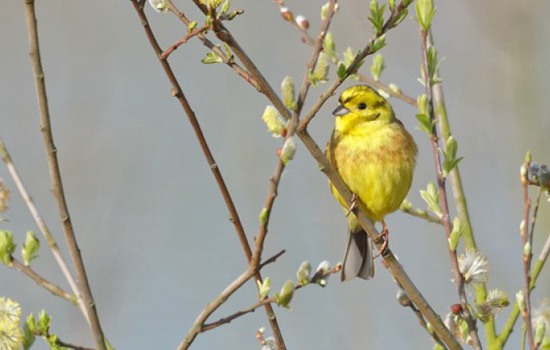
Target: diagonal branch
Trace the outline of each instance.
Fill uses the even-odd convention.
[[[30,54],[34,73],[41,125],[51,178],[52,186],[52,190],[57,203],[60,217],[62,223],[67,244],[76,272],[80,293],[88,313],[90,326],[92,330],[97,350],[106,350],[105,340],[90,288],[84,265],[77,242],[69,214],[63,188],[57,156],[57,150],[54,144],[51,126],[44,75],[40,56],[37,23],[36,18],[34,0],[24,0],[27,25],[29,35],[30,49]]]
[[[78,302],[77,297],[69,293],[58,286],[50,282],[42,277],[29,267],[19,262],[19,261],[12,257],[11,263],[8,267],[19,271],[26,275],[30,278],[37,284],[45,289],[52,294],[57,296],[68,301],[73,304],[77,304]]]
[[[89,319],[87,310],[80,295],[76,284],[64,258],[59,250],[57,243],[40,215],[32,199],[26,190],[17,170],[5,145],[0,138],[0,153],[5,164],[16,186],[28,208],[34,220],[44,237],[49,246],[52,253],[68,283],[73,293],[77,296],[78,306],[89,324]]]

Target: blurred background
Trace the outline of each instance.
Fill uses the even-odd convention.
[[[129,1],[72,2],[53,0],[36,2],[40,41],[54,132],[68,203],[105,333],[116,349],[173,349],[179,344],[202,308],[246,268],[246,261],[216,184],[177,101],[169,95],[170,86],[146,38],[135,12]],[[549,132],[550,47],[548,1],[502,1],[497,4],[470,0],[458,2],[438,1],[433,31],[440,57],[446,57],[440,68],[450,121],[463,160],[460,166],[478,247],[488,256],[491,266],[488,288],[500,287],[510,293],[511,301],[523,283],[519,229],[523,205],[518,172],[526,151],[531,149],[535,161],[550,164]],[[271,137],[260,117],[268,101],[226,66],[199,63],[208,51],[194,38],[169,58],[196,113],[234,199],[250,241],[258,230],[258,215],[263,206],[280,141]],[[343,284],[333,277],[326,288],[308,287],[296,294],[291,311],[275,308],[288,349],[429,349],[433,344],[412,313],[395,302],[396,285],[377,260],[378,273],[373,282],[355,281]],[[346,238],[346,222],[312,156],[301,146],[284,174],[272,216],[264,257],[286,248],[286,254],[262,272],[273,279],[273,292],[294,275],[301,262],[308,259],[314,267],[322,260],[341,261]],[[63,252],[67,253],[53,197],[39,124],[22,1],[6,1],[0,14],[0,132],[24,181]],[[227,25],[274,88],[289,74],[300,87],[310,53],[297,32],[280,18],[279,10],[270,0],[256,1],[233,0],[232,7],[245,9],[246,13]],[[386,218],[392,235],[391,247],[426,298],[442,316],[457,299],[442,228],[398,212]],[[0,295],[19,301],[24,315],[46,309],[52,317],[52,331],[66,341],[92,347],[92,335],[77,308],[46,292],[18,272],[0,266]],[[388,46],[382,50],[387,67],[380,81],[397,84],[407,94],[415,97],[424,91],[416,78],[421,74],[418,27],[412,16],[386,36]],[[196,338],[194,349],[260,349],[255,333],[261,327],[269,327],[263,309]],[[361,49],[371,34],[368,1],[343,1],[331,25],[338,52]],[[421,150],[413,187],[408,198],[415,206],[425,208],[418,191],[435,179],[429,142],[426,135],[416,129],[415,109],[393,98],[394,110],[415,138]],[[3,165],[0,174],[13,193],[4,229],[13,230],[19,248],[28,229],[38,230]],[[148,7],[147,14],[163,48],[180,39],[185,30],[173,16],[157,14]],[[334,125],[331,113],[338,99],[330,99],[309,127],[314,138],[323,147]],[[310,34],[316,36],[320,26],[320,8],[326,0],[304,1],[287,0],[287,7],[311,20]],[[251,281],[212,316],[212,321],[252,304],[257,292]],[[68,288],[45,243],[32,267],[52,281]],[[537,223],[534,253],[536,258],[550,228],[550,206],[543,200]],[[549,294],[550,278],[546,268],[533,295],[533,305]],[[179,0],[174,3],[192,19],[204,21],[191,2]],[[311,90],[306,108],[327,88],[327,84]],[[508,348],[519,348],[519,330],[517,326]],[[496,321],[499,331],[510,311],[508,307]],[[371,59],[367,60],[361,71],[368,75]],[[38,339],[36,349],[46,348]]]

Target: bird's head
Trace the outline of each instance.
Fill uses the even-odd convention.
[[[363,122],[377,121],[388,122],[392,122],[395,117],[391,106],[387,100],[370,87],[363,85],[356,85],[358,86],[353,86],[343,91],[338,101],[339,105],[333,112],[334,115],[340,118],[349,119],[358,119]]]

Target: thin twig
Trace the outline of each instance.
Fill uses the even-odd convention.
[[[497,338],[495,343],[498,349],[502,349],[506,343],[513,330],[519,316],[520,310],[517,301],[514,304],[512,311],[507,320],[503,328],[501,334]],[[532,292],[536,285],[537,280],[550,254],[550,233],[547,239],[531,272],[530,292]]]
[[[78,303],[76,296],[71,294],[64,290],[60,287],[50,282],[42,277],[29,267],[19,262],[19,261],[12,257],[11,264],[7,266],[21,272],[29,277],[37,284],[45,289],[52,294],[62,298],[66,300],[75,305]]]
[[[51,178],[53,194],[58,205],[60,218],[62,223],[67,244],[75,269],[80,292],[86,307],[97,350],[106,350],[105,340],[88,281],[84,265],[76,239],[69,214],[63,189],[57,156],[57,150],[54,144],[51,126],[44,75],[40,56],[37,25],[35,10],[35,0],[24,0],[27,25],[29,35],[30,49],[30,54],[34,72],[41,125]]]
[[[413,302],[434,328],[435,332],[450,349],[463,349],[460,345],[442,322],[440,317],[431,307],[406,273],[389,248],[384,256],[392,274],[401,284]],[[318,163],[320,169],[330,180],[348,207],[352,202],[352,194],[332,165],[327,160],[323,152],[307,131],[304,125],[303,129],[298,128],[296,133],[308,150]],[[286,120],[291,120],[291,115],[275,92],[228,30],[222,28],[225,32],[224,39],[258,83],[260,90],[269,100]],[[365,214],[361,209],[357,208],[353,210],[362,226],[372,239],[376,238],[379,234]],[[342,81],[339,81],[336,87],[330,88],[316,105],[309,112],[311,120],[327,99],[331,96]],[[352,63],[348,69],[346,78],[358,67]],[[194,0],[195,4],[203,11],[204,7]],[[402,9],[402,4],[397,8]]]
[[[404,94],[400,91],[395,91],[390,88],[384,84],[374,79],[364,75],[360,74],[356,74],[357,78],[361,81],[373,86],[380,90],[384,91],[384,92],[393,97],[397,98],[410,105],[416,108],[417,104],[417,100],[413,98]]]
[[[527,253],[525,250],[526,245],[532,246],[532,242],[533,232],[529,233],[529,220],[531,205],[531,200],[529,197],[528,189],[529,185],[528,180],[528,173],[530,166],[530,161],[528,158],[523,165],[524,172],[521,177],[521,181],[523,192],[524,216],[520,232],[522,239],[522,254],[524,277],[524,291],[525,309],[521,310],[524,321],[525,331],[527,335],[530,350],[535,350],[535,345],[531,319],[531,297],[530,282],[531,278],[530,273],[532,256],[531,247]],[[539,189],[539,201],[541,191]]]
[[[58,347],[62,347],[64,349],[66,348],[76,350],[94,350],[93,348],[89,348],[69,343],[63,341],[58,338],[57,338],[55,342],[55,343]],[[32,333],[36,336],[39,336],[44,337],[47,342],[50,337],[50,335],[49,331],[45,333],[38,330],[37,330]]]
[[[195,36],[204,32],[210,28],[206,25],[202,27],[197,29],[196,29],[189,33],[172,45],[161,54],[160,58],[163,60],[167,59],[169,55],[183,44],[184,44],[190,39]]]
[[[315,41],[311,36],[308,31],[297,23],[295,19],[294,14],[284,5],[283,1],[279,0],[274,0],[273,3],[279,7],[279,10],[284,20],[292,25],[296,29],[301,33],[303,42],[309,45],[313,45]]]
[[[255,311],[258,308],[264,305],[269,304],[276,303],[277,299],[274,297],[263,299],[258,301],[247,308],[234,313],[230,315],[211,323],[204,324],[201,333],[218,327],[224,324],[227,324],[236,319],[242,316]],[[318,275],[317,280],[325,278],[332,274],[338,273],[341,269],[341,265],[337,265],[329,270]],[[311,283],[305,285],[297,284],[293,287],[295,291],[300,289],[308,285],[316,284],[315,283]]]
[[[419,218],[423,219],[429,222],[434,223],[441,225],[443,225],[443,221],[439,218],[430,214],[424,210],[401,208],[401,211],[409,215]]]
[[[473,232],[465,194],[459,170],[459,165],[457,165],[450,171],[451,186],[458,216],[461,222],[463,228],[462,233],[462,237],[466,248],[472,250],[477,250],[475,239]],[[451,135],[451,130],[443,93],[440,74],[437,68],[434,74],[435,81],[432,87],[432,96],[435,116],[442,138],[442,144],[446,146],[446,142]],[[496,338],[496,332],[494,316],[489,316],[488,320],[483,323],[488,347],[491,348]],[[477,302],[482,303],[486,301],[487,295],[486,283],[481,282],[475,290]],[[433,45],[433,36],[431,31],[428,36],[428,49]]]
[[[16,186],[28,208],[34,220],[49,246],[53,255],[68,283],[72,291],[76,295],[78,302],[78,306],[86,319],[89,324],[89,319],[87,311],[82,299],[79,295],[79,291],[67,264],[60,251],[58,245],[39,213],[32,199],[28,193],[23,183],[7,149],[1,138],[0,139],[0,153],[5,164]]]
[[[420,35],[422,59],[422,67],[424,75],[424,84],[429,106],[429,121],[433,124],[431,140],[432,150],[437,182],[441,199],[442,219],[447,241],[450,239],[452,229],[450,221],[449,209],[445,181],[446,179],[443,173],[441,165],[438,141],[437,130],[433,122],[435,119],[432,94],[432,78],[430,75],[428,67],[428,31],[421,30]],[[452,268],[454,275],[454,281],[456,285],[464,316],[469,328],[469,334],[473,342],[474,348],[478,350],[482,348],[478,335],[476,322],[471,315],[465,290],[464,278],[459,269],[456,250],[447,245]]]
[[[323,20],[320,32],[316,41],[313,49],[312,56],[307,66],[306,73],[304,79],[297,102],[297,106],[296,115],[300,115],[304,102],[307,96],[308,91],[311,85],[310,75],[314,71],[320,54],[323,49],[323,43],[331,23],[333,17],[335,13],[336,0],[329,0],[329,7],[324,20]]]
[[[181,88],[177,79],[166,59],[159,58],[162,51],[157,41],[145,15],[143,6],[132,0],[135,9],[140,19],[150,43],[157,56],[172,86],[172,95],[178,99],[188,119],[192,126],[206,159],[215,178],[225,203],[229,212],[229,217],[234,226],[249,264],[251,263],[253,255],[237,211],[219,168],[210,150],[199,123]],[[277,320],[276,316],[270,304],[265,306],[267,316],[274,333],[282,340],[282,335]],[[186,18],[180,11],[173,7],[173,13],[179,13],[179,19]],[[260,273],[255,269],[255,278],[257,282],[262,280]],[[248,78],[242,75],[236,70],[241,76],[248,80]],[[196,35],[200,38],[202,34]],[[209,314],[202,315],[208,317]]]
[[[223,62],[225,64],[232,68],[238,74],[242,77],[258,91],[260,89],[258,84],[252,76],[224,53],[220,48],[212,43],[202,32],[196,35],[201,41],[204,45],[217,55]],[[167,0],[168,10],[174,14],[183,23],[188,27],[191,22],[172,2],[171,0]],[[142,4],[136,4],[140,7],[143,8],[145,2],[140,3]]]
[[[260,270],[267,265],[273,263],[281,256],[287,251],[283,249],[284,250],[282,250],[265,261],[259,264],[259,265],[258,269]]]

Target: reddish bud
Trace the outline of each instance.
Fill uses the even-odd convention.
[[[282,154],[282,150],[280,147],[278,150],[277,148],[276,155],[279,156]]]
[[[282,137],[286,137],[287,133],[287,129],[285,128],[281,130],[281,135]]]
[[[459,304],[453,304],[450,308],[453,314],[457,315],[461,313],[462,313],[462,306]]]

